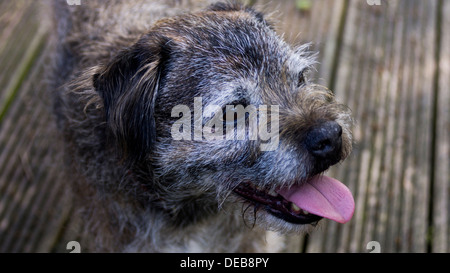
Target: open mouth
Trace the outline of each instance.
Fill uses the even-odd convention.
[[[290,223],[297,224],[311,224],[317,222],[323,218],[327,218],[340,223],[345,223],[349,221],[353,215],[355,205],[353,197],[349,189],[343,184],[337,180],[326,176],[314,176],[307,182],[287,188],[280,188],[275,191],[262,189],[249,182],[245,182],[238,185],[233,191],[246,200],[251,202],[256,206],[264,208],[267,212]]]
[[[261,206],[269,213],[288,222],[295,224],[310,224],[319,221],[322,217],[312,214],[307,211],[302,209],[295,204],[287,200],[275,191],[267,191],[263,189],[255,187],[251,182],[246,182],[241,184],[233,191],[245,199],[253,203],[254,205]]]

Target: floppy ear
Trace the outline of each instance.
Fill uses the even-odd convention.
[[[164,56],[167,56],[167,49],[168,43],[157,34],[149,33],[141,38],[137,43],[119,53],[113,60],[94,75],[93,85],[103,101],[106,120],[110,138],[113,138],[123,157],[127,159],[141,160],[150,152],[156,137],[154,110],[155,101],[164,61]]]

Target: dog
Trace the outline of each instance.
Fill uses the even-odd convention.
[[[352,151],[352,117],[349,108],[336,101],[331,90],[308,81],[308,72],[315,63],[315,56],[306,45],[292,47],[276,34],[274,27],[266,15],[236,1],[211,3],[201,8],[205,1],[191,1],[99,0],[81,1],[80,5],[68,5],[67,1],[58,0],[54,3],[56,44],[53,58],[52,87],[56,120],[64,138],[68,170],[68,182],[76,199],[75,206],[82,216],[88,240],[81,242],[83,249],[106,252],[261,252],[282,250],[268,246],[267,234],[273,232],[281,236],[311,231],[323,217],[345,224],[353,216],[354,202],[350,191],[340,182],[322,174],[331,166],[343,161]]]

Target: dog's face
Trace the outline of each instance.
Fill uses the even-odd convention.
[[[134,45],[118,55],[94,77],[94,86],[102,98],[110,137],[142,184],[147,188],[146,201],[148,206],[153,206],[165,212],[175,225],[187,225],[217,213],[236,213],[255,224],[271,229],[285,232],[296,231],[325,217],[341,222],[348,221],[353,211],[353,200],[347,189],[338,181],[319,175],[333,165],[341,161],[350,153],[352,144],[350,114],[346,107],[335,102],[333,94],[325,88],[306,82],[306,73],[314,62],[306,47],[292,48],[277,35],[261,14],[239,5],[217,4],[205,12],[161,20]]]

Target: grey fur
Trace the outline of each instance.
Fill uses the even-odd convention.
[[[312,176],[324,171],[335,162],[317,162],[301,144],[305,134],[320,122],[335,121],[342,127],[342,148],[337,161],[343,160],[350,152],[352,144],[350,110],[335,101],[332,93],[324,88],[303,81],[302,74],[315,63],[306,46],[292,48],[277,35],[262,14],[236,3],[217,4],[211,8],[184,13],[184,1],[98,0],[82,1],[82,6],[68,6],[64,0],[58,0],[55,4],[58,46],[55,52],[54,91],[56,117],[65,139],[73,187],[89,234],[92,238],[92,251],[148,251],[153,252],[184,251],[266,251],[265,230],[271,230],[285,235],[309,230],[311,226],[289,223],[248,202],[232,191],[244,180],[267,190],[302,183]],[[182,103],[192,108],[194,97],[202,97],[204,104],[225,105],[240,102],[255,105],[280,105],[280,143],[277,151],[260,152],[259,141],[174,141],[169,131],[176,118],[171,118],[171,108]]]

